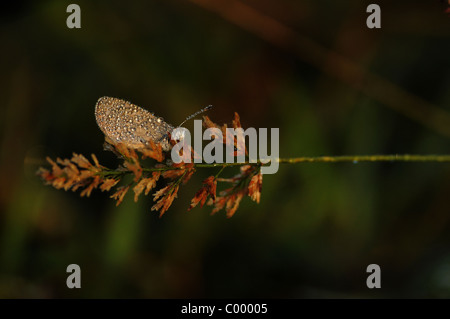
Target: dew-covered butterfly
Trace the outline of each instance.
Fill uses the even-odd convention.
[[[95,108],[95,115],[98,126],[105,135],[105,141],[110,144],[124,143],[128,148],[137,149],[147,147],[150,140],[156,143],[160,143],[164,151],[169,151],[172,147],[169,140],[169,134],[175,128],[163,120],[163,118],[156,116],[152,113],[142,108],[127,101],[121,99],[110,97],[101,97],[97,102]],[[188,117],[180,126],[186,121],[213,107],[210,105]]]

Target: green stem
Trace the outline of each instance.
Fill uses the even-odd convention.
[[[309,156],[293,158],[279,158],[276,160],[280,163],[294,164],[299,163],[308,163],[331,162],[350,162],[354,163],[365,162],[450,162],[450,155],[421,155],[399,154],[395,154],[393,155],[366,155],[322,156]],[[260,165],[265,166],[270,165],[270,162],[264,164],[259,160],[255,163],[250,163],[248,162],[238,163],[204,164],[202,163],[194,165],[199,168],[215,167],[224,166],[222,167],[249,165]]]
[[[399,154],[394,154],[392,155],[354,155],[332,156],[309,156],[293,158],[277,158],[279,163],[293,164],[300,163],[322,163],[345,162],[359,163],[362,162],[450,162],[450,155],[421,155]],[[245,165],[260,165],[265,166],[270,165],[271,162],[263,163],[259,160],[253,163],[248,162],[232,163],[214,163],[210,164],[202,163],[193,164],[195,168],[209,168],[222,167],[216,176],[217,178],[226,167],[242,166]],[[112,176],[117,177],[121,175],[125,175],[130,173],[130,171],[124,170],[119,170],[105,169],[101,174],[104,176]],[[165,166],[167,167],[153,168],[143,168],[143,172],[167,171],[170,170],[183,169],[183,167],[177,167]]]
[[[217,179],[218,177],[222,172],[225,168],[227,166],[222,166],[222,167],[219,171],[215,176],[214,178]]]
[[[314,162],[450,162],[450,155],[421,155],[399,154],[395,154],[393,155],[369,155],[339,156],[328,156],[306,157],[292,158],[278,159],[278,162],[283,163],[291,163]]]

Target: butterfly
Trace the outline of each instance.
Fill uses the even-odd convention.
[[[145,148],[151,140],[156,144],[161,144],[163,151],[169,151],[172,147],[169,139],[169,135],[175,127],[164,121],[163,117],[159,117],[141,107],[121,99],[110,97],[101,97],[97,102],[95,108],[95,115],[97,124],[105,136],[105,140],[107,144],[112,144],[123,143],[129,148],[134,149]],[[191,115],[182,122],[178,127],[188,120],[212,107],[210,105]]]

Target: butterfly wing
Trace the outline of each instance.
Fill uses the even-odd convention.
[[[167,123],[161,118],[142,108],[127,101],[121,99],[109,97],[102,97],[96,102],[95,115],[98,126],[105,135],[106,140],[110,143],[114,144],[119,143],[123,143],[128,147],[134,149],[147,147],[150,140],[156,143],[161,143],[163,151],[169,151],[171,148],[168,138],[168,133],[173,130],[173,126]]]

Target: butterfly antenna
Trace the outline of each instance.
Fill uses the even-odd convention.
[[[179,124],[178,128],[179,127],[185,123],[187,121],[197,116],[198,115],[207,111],[213,107],[212,105],[209,105],[205,107],[200,110],[189,116],[180,124]]]

